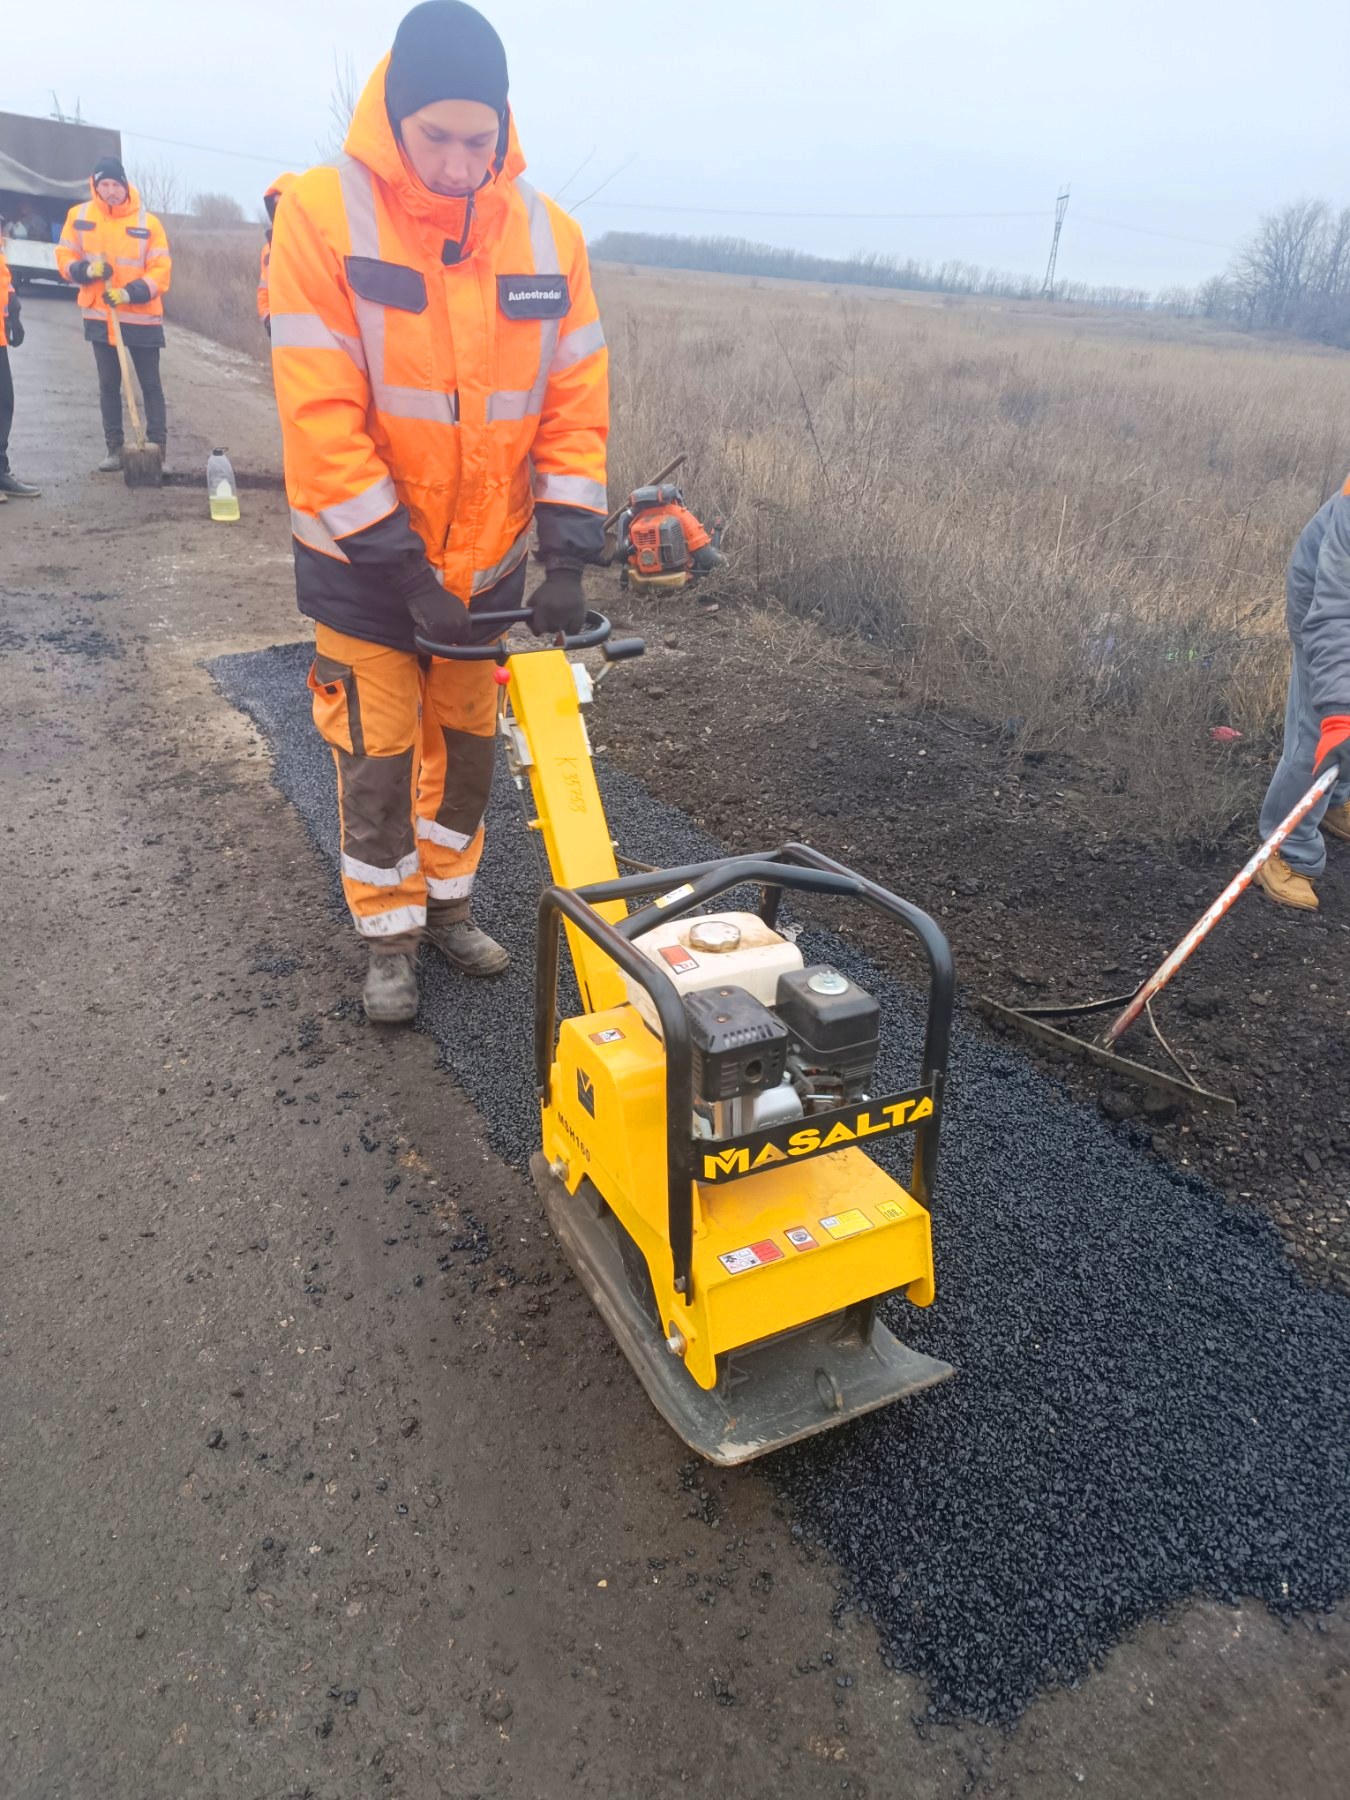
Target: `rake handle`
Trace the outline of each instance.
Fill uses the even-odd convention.
[[[1324,772],[1276,829],[1263,843],[1165,960],[1140,988],[1106,1032],[1103,1042],[1108,1047],[1114,1045],[1138,1018],[1150,1002],[1168,983],[1251,883],[1258,871],[1276,852],[1306,815],[1340,779],[1340,768],[1334,764]]]
[[[133,429],[139,450],[146,449],[146,435],[141,419],[136,396],[136,387],[116,308],[109,305],[108,312],[121,369],[123,388],[125,392]]]

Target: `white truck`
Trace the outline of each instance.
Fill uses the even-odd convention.
[[[60,282],[55,246],[69,208],[88,196],[91,169],[100,154],[122,155],[119,131],[65,121],[0,112],[0,233],[4,255],[16,285],[21,288],[35,282]]]

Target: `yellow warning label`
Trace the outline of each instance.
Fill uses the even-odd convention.
[[[892,1222],[903,1220],[906,1215],[904,1207],[898,1202],[891,1200],[885,1200],[877,1203],[877,1211],[883,1219]]]
[[[844,1239],[872,1229],[872,1223],[860,1209],[852,1209],[842,1213],[825,1217],[820,1220],[820,1225],[832,1239]]]

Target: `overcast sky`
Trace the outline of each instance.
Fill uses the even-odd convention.
[[[799,0],[691,0],[666,8],[629,0],[498,0],[483,7],[506,41],[517,123],[535,181],[555,193],[589,157],[562,197],[571,205],[614,176],[578,213],[592,238],[608,227],[722,233],[838,254],[860,249],[1037,271],[1044,267],[1057,184],[1073,183],[1060,260],[1060,278],[1149,286],[1195,281],[1219,268],[1262,211],[1305,193],[1350,203],[1350,126],[1344,98],[1346,0],[1137,0],[1125,9],[1049,0],[967,0],[959,7],[876,3],[809,5]],[[323,159],[335,57],[351,57],[362,82],[387,47],[404,6],[357,0],[8,0],[0,33],[0,110],[47,114],[53,87],[65,108],[121,130],[129,168],[172,161],[187,190],[227,190],[253,210],[273,174]],[[1035,214],[1039,217],[845,218],[846,214]]]

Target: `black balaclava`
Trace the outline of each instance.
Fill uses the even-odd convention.
[[[385,94],[387,113],[397,138],[401,120],[440,100],[471,100],[490,106],[505,125],[509,83],[505,49],[496,31],[483,15],[462,0],[425,0],[406,15],[397,30],[386,75]]]
[[[109,179],[116,180],[130,192],[130,184],[123,164],[116,156],[104,155],[97,160],[94,166],[92,178],[96,186],[100,180]]]

